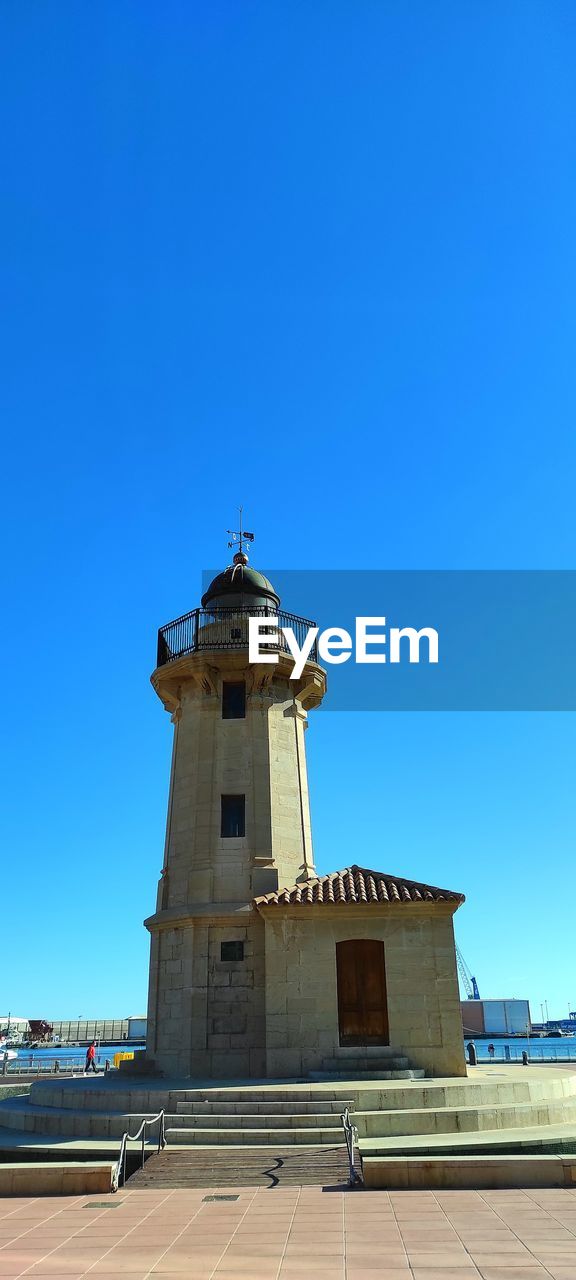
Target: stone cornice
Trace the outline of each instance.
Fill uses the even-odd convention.
[[[424,917],[452,916],[461,904],[459,902],[444,901],[440,902],[391,902],[323,903],[271,904],[255,903],[256,908],[266,921],[275,920],[278,916],[295,918],[317,922],[319,918],[353,916],[357,918],[363,917],[386,916],[395,920],[405,916]]]
[[[253,915],[255,909],[252,903],[240,902],[224,902],[218,903],[191,903],[184,907],[158,911],[144,921],[144,926],[151,932],[182,927],[195,922],[234,925],[242,924]]]
[[[290,679],[293,663],[292,656],[280,651],[277,663],[248,663],[248,651],[244,650],[203,651],[192,653],[157,668],[151,675],[151,683],[166,709],[177,718],[180,707],[181,690],[187,684],[195,684],[203,693],[216,695],[218,676],[245,678],[248,684],[248,694],[265,692],[275,681],[289,682],[295,698],[306,711],[320,704],[326,690],[326,673],[317,663],[307,662],[301,677],[295,680]]]

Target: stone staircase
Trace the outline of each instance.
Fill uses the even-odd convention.
[[[297,1096],[287,1097],[285,1091],[268,1090],[251,1093],[243,1091],[242,1097],[225,1098],[221,1089],[216,1100],[195,1100],[178,1102],[175,1114],[166,1115],[166,1135],[169,1145],[231,1146],[235,1145],[263,1147],[293,1145],[304,1146],[325,1144],[340,1145],[343,1140],[341,1116],[345,1108],[352,1105],[352,1098],[334,1098],[333,1094],[318,1093],[313,1100],[304,1100]]]
[[[0,1103],[0,1150],[28,1150],[40,1148],[53,1159],[117,1156],[121,1135],[127,1130],[135,1132],[144,1116],[151,1117],[164,1109],[168,1148],[148,1163],[135,1184],[145,1186],[154,1173],[157,1186],[285,1185],[289,1182],[340,1183],[347,1162],[340,1115],[348,1107],[358,1131],[363,1170],[372,1185],[392,1185],[389,1179],[403,1179],[409,1166],[424,1169],[427,1157],[454,1167],[454,1157],[526,1154],[576,1153],[576,1071],[550,1067],[476,1068],[467,1079],[422,1079],[423,1074],[397,1064],[403,1055],[374,1049],[367,1052],[345,1050],[333,1056],[342,1069],[330,1080],[287,1082],[192,1083],[184,1081],[130,1081],[116,1075],[101,1079],[34,1083],[29,1097],[12,1098]],[[156,1129],[150,1132],[149,1151],[155,1150]]]
[[[544,1068],[523,1074],[519,1067],[511,1072],[490,1071],[464,1082],[431,1081],[421,1088],[383,1091],[377,1108],[356,1107],[352,1117],[358,1131],[364,1181],[372,1187],[424,1187],[429,1177],[431,1186],[474,1186],[474,1161],[478,1161],[477,1172],[479,1186],[514,1186],[535,1177],[545,1180],[534,1185],[555,1185],[553,1179],[568,1176],[560,1165],[544,1161],[529,1177],[525,1159],[576,1154],[576,1074]]]
[[[559,1099],[531,1100],[520,1102],[502,1100],[496,1104],[479,1102],[474,1105],[456,1106],[436,1105],[432,1097],[431,1105],[373,1111],[358,1111],[353,1114],[359,1135],[367,1145],[374,1136],[382,1143],[388,1139],[392,1142],[397,1153],[405,1147],[423,1152],[431,1148],[431,1139],[435,1146],[450,1146],[454,1137],[462,1147],[468,1135],[490,1135],[496,1137],[502,1131],[531,1129],[538,1126],[543,1140],[551,1127],[562,1125],[576,1127],[576,1096]]]
[[[45,1083],[33,1087],[30,1095],[0,1105],[0,1149],[3,1133],[17,1133],[23,1145],[53,1141],[54,1153],[82,1145],[84,1151],[118,1149],[124,1131],[136,1131],[143,1118],[164,1109],[167,1146],[161,1153],[151,1154],[143,1167],[130,1180],[130,1187],[244,1186],[333,1185],[347,1183],[349,1167],[341,1120],[343,1110],[354,1103],[349,1089],[305,1085],[216,1087],[209,1083],[203,1088],[167,1088],[159,1080],[155,1086],[139,1087],[107,1081],[103,1083],[78,1081],[61,1086]],[[152,1130],[148,1149],[153,1152],[156,1130]]]
[[[350,1090],[337,1085],[332,1088],[300,1085],[218,1087],[208,1083],[202,1088],[168,1088],[158,1081],[155,1087],[140,1088],[88,1082],[77,1080],[60,1086],[42,1083],[33,1086],[29,1096],[17,1097],[0,1104],[0,1145],[2,1131],[15,1130],[31,1136],[47,1136],[64,1141],[85,1139],[93,1143],[120,1140],[126,1129],[136,1130],[143,1117],[150,1117],[164,1108],[166,1135],[170,1145],[205,1146],[238,1145],[267,1147],[271,1145],[338,1145],[342,1143],[341,1114],[354,1103]]]
[[[335,1048],[332,1055],[324,1058],[320,1071],[310,1072],[310,1079],[317,1081],[330,1080],[413,1080],[426,1078],[424,1069],[416,1069],[412,1067],[408,1058],[399,1050],[391,1046],[362,1045],[360,1046],[340,1046]]]
[[[235,1187],[262,1186],[270,1188],[300,1185],[341,1186],[347,1183],[349,1174],[346,1146],[303,1146],[294,1146],[286,1150],[273,1147],[265,1151],[260,1148],[167,1148],[163,1152],[150,1156],[143,1168],[134,1173],[126,1185],[131,1189],[150,1189],[196,1187],[226,1189]],[[360,1162],[357,1158],[356,1169],[360,1175]]]

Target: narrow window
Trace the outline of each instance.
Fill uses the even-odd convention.
[[[225,838],[243,837],[245,833],[245,795],[221,795],[221,836]]]
[[[243,941],[229,941],[221,943],[221,961],[242,961],[244,958],[244,945]]]
[[[232,682],[224,681],[222,691],[222,718],[227,719],[234,719],[245,718],[246,710],[246,689],[245,682]]]

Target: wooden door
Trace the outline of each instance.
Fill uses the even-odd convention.
[[[382,941],[356,939],[336,943],[339,1032],[340,1045],[389,1044],[389,1034],[384,953],[384,945]]]

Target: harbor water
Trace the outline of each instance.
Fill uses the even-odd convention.
[[[475,1045],[478,1063],[499,1062],[522,1062],[522,1051],[526,1051],[531,1062],[576,1062],[576,1037],[557,1038],[521,1037],[495,1037],[491,1040],[468,1037],[464,1040],[466,1045],[472,1040]],[[85,1063],[87,1046],[53,1046],[17,1049],[17,1058],[10,1061],[7,1066],[7,1073],[21,1073],[25,1071],[53,1071],[57,1065],[64,1071],[75,1069],[82,1071]],[[97,1046],[96,1065],[103,1071],[107,1060],[113,1065],[114,1055],[119,1052],[130,1052],[144,1048],[144,1041],[124,1041],[116,1044]],[[493,1058],[488,1051],[489,1043],[495,1045]]]
[[[478,1063],[493,1061],[503,1062],[507,1061],[522,1062],[522,1052],[526,1051],[531,1062],[576,1062],[576,1037],[496,1037],[476,1040],[471,1036],[466,1038],[465,1043],[474,1042],[476,1049]],[[495,1052],[492,1058],[488,1051],[488,1044],[493,1044]]]
[[[17,1057],[8,1062],[8,1075],[12,1072],[53,1070],[58,1063],[64,1071],[73,1068],[82,1070],[86,1060],[87,1045],[73,1046],[50,1046],[36,1048],[20,1047],[16,1049]],[[113,1065],[114,1055],[119,1052],[130,1052],[144,1048],[144,1041],[124,1041],[116,1044],[97,1046],[96,1053],[96,1066],[104,1070],[107,1059]]]

